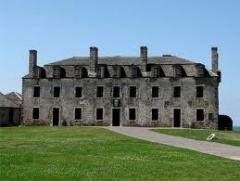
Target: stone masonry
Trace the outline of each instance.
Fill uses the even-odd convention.
[[[203,64],[194,62],[181,58],[175,56],[167,55],[156,57],[148,57],[147,47],[140,47],[140,57],[98,57],[98,49],[95,47],[90,47],[90,57],[74,57],[45,65],[42,67],[37,66],[37,50],[30,50],[29,57],[29,74],[23,77],[23,87],[22,91],[23,99],[23,124],[56,125],[80,125],[147,126],[178,127],[207,128],[217,128],[218,118],[218,87],[220,80],[220,72],[218,69],[218,55],[216,46],[212,48],[212,70],[207,70]]]

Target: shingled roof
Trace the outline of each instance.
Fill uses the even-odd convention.
[[[117,65],[123,65],[121,66],[128,65],[140,65],[141,63],[142,62],[140,57],[129,57],[115,56],[113,57],[99,57],[98,60],[98,64]],[[189,60],[174,56],[166,55],[168,56],[156,57],[148,57],[148,64],[171,64],[169,65],[178,64],[183,64],[181,65],[188,64],[197,64],[194,62]],[[84,65],[88,65],[89,63],[89,57],[71,57],[73,58],[69,58],[51,63],[50,64],[46,64],[46,66],[52,66],[56,65],[63,66]]]
[[[4,96],[13,102],[18,105],[21,105],[22,103],[22,95],[17,92],[11,92],[7,94]]]
[[[16,104],[7,98],[4,94],[0,93],[0,107],[15,108],[19,108],[19,105]]]

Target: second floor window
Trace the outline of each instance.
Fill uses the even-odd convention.
[[[76,87],[75,90],[75,97],[82,97],[82,87]]]
[[[60,87],[54,87],[54,97],[60,97]]]
[[[154,86],[153,88],[152,86],[152,97],[158,97],[159,95],[159,87]]]
[[[103,87],[102,86],[98,86],[97,89],[97,97],[103,97]]]
[[[203,86],[197,86],[196,89],[196,97],[203,97]]]
[[[120,87],[116,86],[114,87],[113,88],[113,97],[120,97]]]
[[[174,86],[174,97],[181,97],[181,87],[180,86],[176,86],[175,88]]]
[[[35,86],[33,89],[33,97],[40,97],[40,87],[39,86]]]
[[[132,86],[129,88],[129,96],[132,97],[136,97],[136,87]]]

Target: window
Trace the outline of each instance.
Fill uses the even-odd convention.
[[[132,109],[129,109],[129,120],[135,120],[136,118],[136,111],[133,107]]]
[[[198,86],[196,89],[196,97],[203,97],[203,86]]]
[[[131,86],[129,89],[129,96],[132,97],[136,97],[136,87]]]
[[[33,119],[39,119],[39,108],[33,108],[33,114],[32,115]]]
[[[33,93],[33,97],[40,97],[40,87],[39,86],[35,86],[34,89]]]
[[[120,97],[120,87],[113,87],[113,97]]]
[[[208,116],[208,118],[211,122],[214,118],[213,113],[209,113]]]
[[[158,120],[158,109],[152,109],[152,120]]]
[[[174,97],[181,97],[181,87],[179,86],[175,87],[174,88]]]
[[[202,109],[197,109],[196,115],[197,113],[196,117],[197,115],[197,121],[203,121],[204,119],[204,110]]]
[[[60,87],[54,87],[54,97],[59,97],[60,95]]]
[[[97,120],[103,120],[103,109],[101,108],[97,108],[96,114]]]
[[[75,108],[75,120],[80,120],[81,118],[81,111],[82,113],[81,108]]]
[[[82,87],[76,87],[75,90],[75,97],[82,97]]]
[[[152,97],[158,97],[159,95],[159,87],[152,87]]]
[[[103,87],[99,87],[101,86],[97,87],[97,97],[103,97]]]

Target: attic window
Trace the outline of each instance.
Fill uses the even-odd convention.
[[[131,76],[130,74],[131,78],[137,78],[139,75],[139,71],[137,66],[132,65],[131,67],[130,65],[130,72]]]
[[[186,75],[185,71],[184,70],[181,65],[176,64],[175,66],[174,64],[174,77],[185,77]]]

